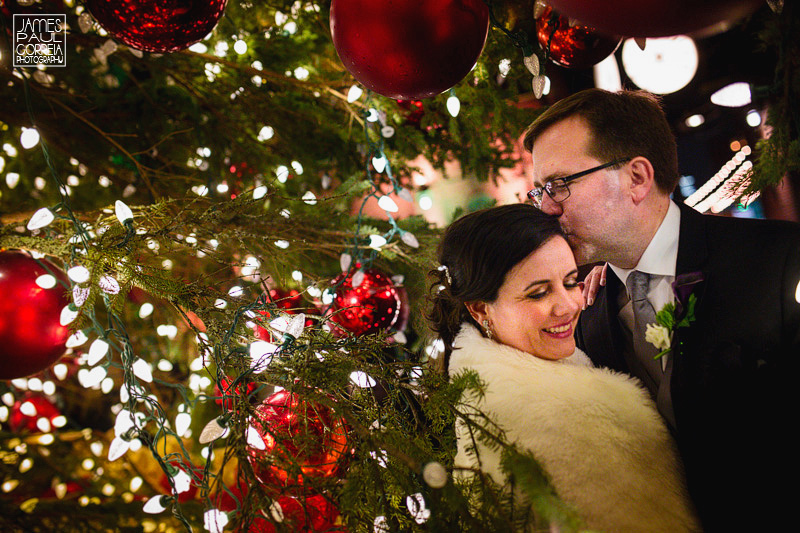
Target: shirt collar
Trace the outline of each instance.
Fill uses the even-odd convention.
[[[625,286],[629,273],[635,270],[658,276],[671,276],[675,278],[681,214],[679,208],[674,202],[670,200],[668,210],[658,229],[645,250],[636,266],[632,269],[625,269],[609,264],[610,267]]]

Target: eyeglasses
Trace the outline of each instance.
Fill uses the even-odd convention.
[[[570,196],[570,190],[567,184],[570,182],[598,171],[607,168],[620,165],[631,160],[631,157],[625,157],[573,174],[565,177],[552,180],[545,183],[543,187],[537,187],[531,190],[527,194],[528,198],[531,199],[536,207],[541,208],[544,192],[555,202],[561,203]]]

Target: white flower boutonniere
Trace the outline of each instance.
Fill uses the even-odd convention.
[[[654,358],[659,359],[672,349],[672,337],[674,330],[680,327],[688,327],[695,319],[695,308],[697,297],[693,292],[697,285],[705,279],[701,271],[678,275],[672,285],[675,301],[666,304],[656,314],[656,323],[646,324],[645,340],[655,346],[660,352]]]

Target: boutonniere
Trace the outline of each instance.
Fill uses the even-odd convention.
[[[695,320],[695,308],[697,297],[694,292],[698,284],[704,280],[703,272],[692,272],[678,275],[671,285],[675,297],[674,302],[666,303],[656,314],[656,323],[651,323],[646,326],[645,340],[661,351],[654,358],[658,360],[671,350],[672,337],[676,328],[687,327]]]

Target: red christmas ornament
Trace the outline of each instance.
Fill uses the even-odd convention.
[[[543,50],[549,49],[549,57],[555,63],[568,68],[588,68],[600,62],[614,52],[622,40],[620,37],[603,34],[590,27],[578,23],[570,28],[569,19],[554,12],[552,7],[547,6],[536,20],[537,37],[540,45]]]
[[[279,511],[275,505],[268,509],[263,509],[255,513],[246,533],[275,533],[278,529],[264,516],[269,516],[273,521],[282,517],[281,523],[285,526],[284,530],[301,533],[344,532],[345,528],[336,524],[340,521],[340,514],[335,505],[323,496],[318,494],[312,494],[297,498],[283,495],[275,500],[279,507]],[[218,491],[214,499],[215,505],[220,511],[229,512],[234,511],[243,504],[249,493],[249,487],[240,479],[235,487],[229,487],[229,492],[223,489]],[[240,526],[236,531],[241,533],[243,530]]]
[[[324,478],[337,475],[343,466],[348,447],[347,430],[343,419],[334,417],[333,413],[323,406],[309,404],[290,392],[283,390],[270,396],[256,410],[256,418],[252,425],[258,432],[264,444],[264,449],[252,446],[248,448],[251,464],[258,479],[268,486],[298,488],[303,485],[306,478]]]
[[[357,287],[352,286],[354,273],[342,274],[332,281],[336,291],[331,307],[331,320],[352,334],[357,336],[375,333],[393,327],[400,329],[404,326],[403,319],[408,317],[408,305],[404,289],[396,287],[389,276],[377,269],[370,269],[363,272],[363,279]]]
[[[488,8],[483,0],[333,0],[331,4],[330,21],[334,45],[345,68],[366,87],[380,94],[394,99],[415,100],[434,96],[453,86],[466,76],[476,63],[486,41],[489,21]]]
[[[607,0],[600,2],[593,0],[548,0],[551,5],[559,12],[607,33],[632,37],[659,37],[696,32],[712,32],[722,26],[729,27],[732,22],[751,14],[764,3],[763,0],[705,0],[701,1],[685,0]]]
[[[166,53],[183,49],[202,39],[214,28],[224,12],[226,0],[187,1],[183,0],[85,0],[85,6],[103,28],[116,39],[131,47],[150,52]]]
[[[0,350],[0,379],[9,380],[34,374],[45,369],[57,361],[66,352],[66,341],[69,335],[68,327],[60,325],[61,310],[70,302],[62,282],[69,286],[67,276],[51,263],[43,259],[36,260],[23,252],[0,252]],[[49,274],[57,280],[54,286],[47,288],[49,279],[40,277]]]
[[[239,396],[245,388],[245,385],[241,383],[233,386],[233,379],[222,377],[221,382],[223,389],[221,391],[218,385],[215,385],[215,397],[216,395],[215,404],[222,406],[223,404],[223,391],[227,397],[224,401],[225,406],[225,410],[229,411],[233,409],[234,401],[233,396]],[[248,382],[246,386],[246,393],[249,397],[258,387],[257,383]]]
[[[62,415],[59,409],[48,399],[45,396],[28,393],[21,399],[15,402],[11,409],[8,421],[9,427],[12,432],[18,433],[24,431],[34,433],[50,432],[55,427],[53,424],[54,419]]]

